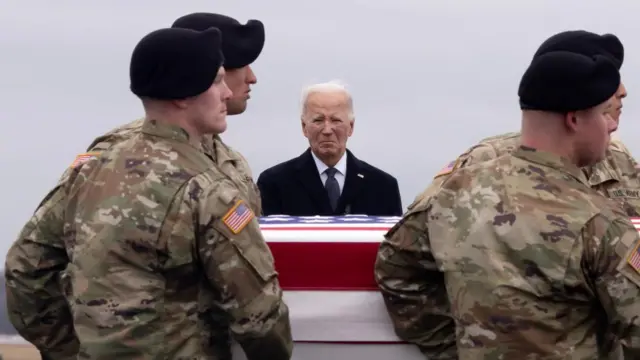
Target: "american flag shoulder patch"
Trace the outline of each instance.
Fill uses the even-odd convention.
[[[627,259],[627,263],[635,270],[640,273],[640,242],[637,242],[639,243],[635,245],[635,248],[628,257]]]
[[[456,167],[458,160],[456,159],[448,164],[437,173],[434,178],[440,177],[441,176],[446,175],[452,172]]]
[[[72,168],[74,168],[93,158],[97,157],[100,153],[101,152],[87,152],[77,155],[76,157],[70,166]]]
[[[250,222],[255,216],[253,212],[246,204],[243,200],[238,200],[230,210],[223,216],[222,220],[225,225],[229,228],[232,233],[237,234],[241,232]]]

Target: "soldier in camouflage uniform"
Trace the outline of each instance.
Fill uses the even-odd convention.
[[[99,154],[82,160],[82,166],[75,167],[68,180],[59,190],[65,203],[61,210],[64,223],[62,237],[69,260],[66,271],[71,284],[68,295],[74,325],[80,344],[79,358],[95,359],[112,358],[230,359],[230,351],[214,345],[228,345],[225,335],[218,339],[211,331],[212,326],[223,325],[230,329],[249,359],[290,359],[292,347],[287,307],[283,302],[271,254],[261,235],[255,213],[250,207],[246,191],[217,164],[202,142],[205,133],[218,134],[226,129],[226,104],[213,96],[227,90],[222,69],[212,85],[216,60],[212,49],[219,37],[216,29],[199,32],[175,28],[152,33],[139,44],[131,58],[132,91],[142,99],[147,114],[140,131]],[[14,281],[23,281],[22,265],[7,260]],[[180,125],[166,112],[178,110],[189,116]],[[41,267],[39,271],[51,277],[61,269]],[[14,320],[27,309],[14,303]],[[34,215],[50,214],[45,207]],[[224,310],[211,314],[212,308]],[[42,303],[41,297],[30,304]]]
[[[43,356],[49,356],[53,359],[75,359],[78,351],[78,342],[67,303],[58,283],[66,284],[64,273],[68,259],[62,238],[63,226],[63,205],[67,197],[65,192],[60,190],[71,178],[86,158],[96,155],[140,132],[144,119],[140,119],[115,129],[95,139],[88,148],[86,154],[81,154],[37,208],[37,212],[29,221],[8,253],[5,266],[7,300],[10,319],[20,335],[37,347]],[[212,26],[217,27],[225,34],[222,47],[225,54],[225,79],[234,94],[227,102],[228,115],[241,114],[246,108],[250,84],[256,83],[256,78],[250,66],[262,51],[265,37],[263,24],[257,20],[251,20],[244,26],[236,20],[220,14],[194,13],[182,17],[174,22],[173,27],[202,30]],[[204,135],[202,146],[213,158],[220,169],[237,184],[255,214],[261,214],[261,200],[247,162],[241,154],[222,142],[219,135]],[[217,347],[220,353],[230,357],[228,329],[220,319],[225,317],[215,314],[221,312],[211,309],[212,347]]]
[[[638,164],[624,144],[619,139],[611,139],[604,160],[582,168],[592,188],[607,197],[614,199],[619,202],[626,214],[632,217],[640,216],[640,180],[638,172]],[[484,139],[469,149],[438,173],[430,185],[409,205],[408,210],[422,206],[429,201],[431,197],[454,170],[497,158],[503,155],[511,153],[517,149],[520,144],[520,133],[513,132],[494,136]],[[609,57],[620,70],[624,59],[624,49],[622,44],[616,36],[611,34],[600,35],[584,31],[566,31],[553,36],[543,43],[534,56],[535,57],[553,50],[569,50],[591,56],[597,54]],[[621,115],[622,101],[628,94],[622,81],[612,100],[613,104],[609,112],[615,121],[617,129]],[[619,359],[619,349],[611,353],[611,359]]]
[[[599,359],[608,358],[616,346],[612,339],[619,338],[627,356],[640,356],[640,344],[640,237],[619,204],[594,190],[581,168],[605,159],[608,135],[617,125],[609,115],[616,102],[614,95],[619,86],[619,71],[605,56],[588,57],[576,52],[551,51],[536,57],[523,77],[519,92],[523,114],[522,136],[514,150],[494,159],[457,168],[427,200],[416,203],[388,233],[380,248],[375,268],[375,275],[397,333],[402,339],[416,344],[429,359]]]
[[[605,159],[591,166],[584,167],[583,170],[593,188],[608,197],[614,198],[620,202],[629,216],[640,216],[640,179],[638,175],[638,164],[628,149],[620,140],[612,138]],[[409,210],[421,203],[427,201],[454,170],[463,167],[492,159],[511,152],[518,147],[520,140],[520,133],[512,132],[486,138],[466,151],[437,174],[431,184],[415,198],[413,203],[408,207]],[[540,46],[534,57],[549,51],[558,50],[569,50],[588,55],[601,54],[609,57],[620,70],[624,59],[624,47],[618,38],[611,34],[600,35],[584,31],[566,31],[552,36]],[[613,99],[614,103],[611,109],[610,114],[619,125],[622,105],[622,101],[628,94],[622,81]]]

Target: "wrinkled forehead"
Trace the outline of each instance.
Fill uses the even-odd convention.
[[[315,115],[328,115],[347,114],[350,110],[349,97],[345,94],[337,92],[335,93],[326,93],[317,93],[309,94],[306,101],[304,110],[305,114],[310,116]]]

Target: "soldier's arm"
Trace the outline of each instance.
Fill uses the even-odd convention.
[[[455,340],[455,325],[450,313],[450,308],[445,286],[443,273],[439,272],[431,252],[426,225],[427,211],[410,212],[388,232],[380,246],[375,266],[375,278],[382,293],[387,310],[393,323],[397,335],[402,339],[417,345],[421,351],[430,359],[457,359],[457,352]]]
[[[621,217],[613,221],[608,220],[601,216],[596,216],[585,228],[583,236],[585,243],[583,265],[588,278],[593,279],[593,286],[595,294],[607,315],[610,331],[620,339],[626,356],[637,359],[640,355],[640,300],[640,245],[640,237],[637,231],[627,219]]]
[[[75,359],[79,345],[73,326],[72,316],[63,292],[64,280],[61,276],[67,265],[68,260],[62,237],[65,190],[62,186],[71,170],[69,169],[59,184],[45,198],[35,213],[19,234],[18,238],[9,249],[5,263],[5,272],[7,308],[9,319],[20,335],[39,349],[44,357],[56,359]]]
[[[293,347],[288,308],[283,301],[282,294],[272,255],[262,235],[256,216],[245,202],[241,200],[236,190],[227,188],[214,190],[200,200],[203,207],[199,215],[202,230],[198,238],[197,251],[206,276],[219,294],[219,307],[227,312],[230,318],[230,329],[236,340],[242,347],[248,360],[268,359],[277,360],[290,359]]]

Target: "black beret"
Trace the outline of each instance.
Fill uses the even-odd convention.
[[[620,70],[624,59],[624,48],[619,38],[612,34],[607,34],[601,35],[583,30],[573,30],[571,31],[564,31],[552,36],[543,42],[535,54],[534,58],[543,54],[554,51],[569,51],[589,56],[600,55],[609,57]]]
[[[566,51],[556,51],[546,53],[534,58],[521,80],[518,93],[522,110],[536,110],[565,113],[570,111],[585,110],[602,103],[614,95],[620,85],[620,76],[619,71],[613,62],[606,56],[598,55],[590,57],[582,54]]]
[[[179,18],[172,25],[173,28],[183,28],[201,31],[211,27],[217,27],[222,33],[223,42],[222,45],[222,50],[225,56],[225,69],[234,69],[246,66],[254,62],[260,54],[264,46],[265,38],[265,32],[263,23],[258,20],[250,20],[244,25],[240,24],[236,19],[223,15],[212,13],[192,13]]]
[[[198,31],[186,29],[166,28],[151,32],[140,40],[134,49],[131,59],[130,68],[130,89],[136,96],[165,100],[174,100],[187,98],[201,94],[211,87],[224,60],[221,48],[221,32],[215,28],[211,28],[205,31]]]

